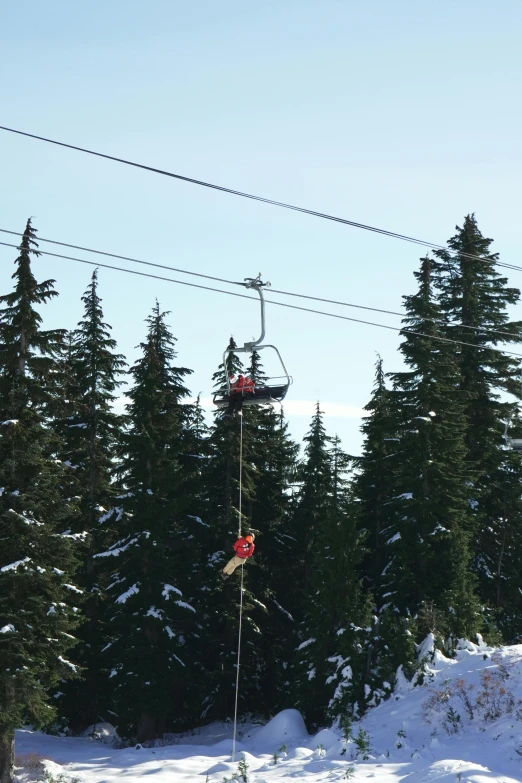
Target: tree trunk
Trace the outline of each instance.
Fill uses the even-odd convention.
[[[0,783],[13,783],[14,779],[14,755],[15,737],[14,730],[7,730],[4,732],[0,733]]]
[[[155,739],[161,737],[165,731],[165,719],[162,717],[157,717],[146,713],[142,713],[138,722],[137,735],[137,740],[139,743]],[[1,780],[0,783],[4,783]]]
[[[26,334],[24,329],[22,328],[20,339],[20,348],[18,362],[18,371],[20,375],[25,376],[26,362]]]

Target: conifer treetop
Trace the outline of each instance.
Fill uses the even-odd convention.
[[[15,261],[16,269],[12,276],[16,283],[13,292],[0,296],[0,323],[2,331],[2,339],[0,345],[0,363],[2,374],[11,377],[16,374],[21,376],[30,375],[45,375],[53,367],[45,357],[55,357],[59,352],[66,330],[62,329],[48,330],[41,330],[42,318],[35,308],[47,302],[58,295],[54,288],[55,281],[51,279],[38,283],[31,269],[31,254],[36,257],[40,255],[37,249],[36,232],[29,218],[19,248],[19,254]]]

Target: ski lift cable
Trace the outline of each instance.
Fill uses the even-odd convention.
[[[214,276],[192,271],[126,256],[104,251],[76,245],[38,236],[37,238],[38,242],[45,242],[59,246],[94,254],[147,266],[154,267],[202,278],[224,283],[238,285],[244,285],[241,283]],[[23,236],[23,232],[8,230],[0,228],[0,232],[12,235]],[[44,251],[35,251],[38,252],[46,252]]]
[[[486,260],[496,263],[495,254],[488,257],[480,256],[461,252],[453,248],[377,227],[303,207],[283,202],[200,180],[133,161],[31,133],[0,125],[0,130],[87,154],[179,180],[185,182],[221,192],[283,208],[371,232],[452,254],[471,259]]]
[[[81,251],[151,267],[158,268],[237,286],[244,286],[245,283],[192,271],[109,252],[63,242],[38,236],[38,242],[44,242]],[[401,312],[319,297],[293,292],[270,288],[270,292],[276,294],[315,301],[390,315],[403,318],[407,315]],[[511,332],[488,328],[457,324],[459,328],[490,334],[495,334],[513,337]],[[23,236],[23,232],[0,228],[1,233],[19,236]],[[442,319],[426,318],[424,320],[448,326]],[[522,267],[509,266],[509,268],[522,270]],[[47,251],[37,251],[53,255]],[[71,258],[57,255],[57,257]]]
[[[440,342],[476,348],[510,355],[522,358],[522,353],[502,349],[491,346],[482,345],[424,333],[401,327],[397,327],[386,324],[382,324],[329,312],[268,299],[267,303],[271,305],[324,316],[360,324],[372,326],[416,337],[421,337]],[[64,255],[41,250],[31,252],[72,261],[134,275],[224,294],[253,301],[258,301],[253,297],[234,291],[229,291],[199,284],[174,279],[136,270]],[[0,241],[0,246],[4,246],[19,249],[18,245]]]

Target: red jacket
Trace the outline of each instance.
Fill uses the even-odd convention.
[[[240,391],[244,388],[245,382],[245,377],[241,375],[232,383],[231,388],[236,391]]]
[[[239,393],[243,394],[244,392],[253,393],[254,389],[254,382],[247,376],[241,376],[231,384],[231,392],[234,393],[239,394]]]
[[[240,537],[234,544],[235,555],[243,559],[250,557],[253,553],[255,548],[255,544],[247,541],[245,537]]]

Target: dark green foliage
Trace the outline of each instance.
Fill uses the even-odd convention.
[[[363,571],[366,582],[372,590],[378,584],[384,566],[385,544],[382,532],[390,526],[390,502],[395,493],[395,475],[397,467],[399,449],[398,426],[392,393],[386,387],[382,358],[377,358],[375,380],[371,401],[364,407],[368,414],[361,427],[364,439],[362,456],[353,460],[357,471],[354,482],[354,492],[358,502],[359,527],[366,541],[367,555],[363,562]]]
[[[299,602],[299,629],[301,642],[297,648],[295,670],[298,704],[309,722],[318,726],[324,719],[328,708],[332,717],[347,711],[363,694],[365,660],[359,637],[360,625],[367,625],[370,618],[368,597],[359,583],[358,568],[362,558],[362,542],[356,526],[356,511],[350,495],[347,479],[349,460],[341,450],[338,439],[332,440],[326,436],[320,408],[318,404],[306,439],[305,459],[300,472],[301,485],[297,502],[294,525],[298,539],[297,553],[301,575]]]
[[[103,315],[96,272],[83,298],[84,316],[76,329],[43,331],[39,308],[54,297],[53,280],[38,283],[31,271],[30,254],[38,255],[34,231],[29,220],[16,263],[14,292],[0,298],[0,539],[3,543],[0,570],[0,659],[8,665],[0,674],[0,768],[9,764],[13,728],[26,718],[36,725],[48,724],[54,713],[47,704],[48,694],[74,730],[103,719],[113,721],[123,735],[144,740],[234,714],[240,595],[243,605],[238,711],[267,717],[286,707],[299,707],[312,726],[334,719],[352,720],[390,694],[395,682],[419,672],[418,645],[429,633],[451,654],[458,638],[482,632],[491,640],[519,641],[522,618],[522,595],[519,588],[522,551],[522,459],[503,442],[503,422],[514,407],[505,395],[519,392],[519,366],[510,355],[492,349],[521,341],[522,324],[509,322],[508,309],[520,296],[495,269],[496,259],[471,215],[448,243],[453,252],[437,251],[434,260],[422,259],[415,294],[406,297],[401,349],[405,368],[386,377],[379,358],[374,387],[363,424],[364,445],[361,457],[347,457],[338,439],[328,436],[318,404],[300,457],[280,407],[245,405],[241,417],[218,411],[209,427],[200,399],[190,404],[186,384],[190,370],[176,366],[175,340],[158,305],[153,309],[140,357],[130,371],[131,387],[126,416],[117,416],[113,408],[124,364]],[[256,532],[256,554],[226,582],[218,577],[239,532]],[[267,380],[257,350],[241,362],[232,337],[225,360],[228,375],[248,374],[258,386]],[[79,613],[70,600],[80,599],[85,615],[73,665],[66,660]],[[227,386],[223,363],[212,378],[215,392]],[[522,436],[521,419],[515,414],[510,435]],[[65,682],[83,669],[85,680]]]
[[[457,359],[454,346],[434,339],[441,335],[440,312],[432,293],[431,260],[424,258],[416,277],[419,283],[418,293],[406,298],[405,336],[401,348],[408,370],[393,375],[395,404],[398,410],[398,465],[394,480],[394,496],[390,499],[391,523],[383,532],[388,562],[380,582],[380,596],[403,616],[414,616],[423,602],[433,600],[445,618],[446,631],[458,635],[472,635],[481,628],[478,603],[474,595],[474,583],[469,571],[472,554],[471,537],[473,514],[470,504],[470,486],[473,475],[466,459],[465,437],[466,433],[465,407],[468,399],[466,391],[460,389]]]
[[[198,526],[193,524],[191,499],[185,491],[187,462],[194,463],[190,450],[193,440],[190,424],[191,408],[184,403],[189,393],[183,381],[190,371],[173,365],[175,357],[174,340],[165,322],[165,315],[157,304],[148,322],[147,340],[140,345],[142,354],[131,370],[133,385],[129,392],[128,425],[122,439],[119,477],[123,491],[113,512],[113,523],[119,531],[119,538],[107,552],[97,554],[112,564],[112,583],[106,588],[111,609],[107,608],[111,640],[105,653],[105,668],[111,668],[109,681],[120,726],[130,734],[136,732],[139,741],[151,739],[164,731],[173,712],[174,723],[183,726],[197,718],[191,711],[190,690],[193,673],[191,663],[197,632],[196,610],[192,604],[192,578],[199,561],[198,545],[193,533]]]
[[[83,297],[84,315],[76,330],[70,333],[62,363],[62,416],[55,421],[54,425],[62,440],[61,458],[69,468],[68,494],[77,498],[80,510],[75,529],[88,532],[77,583],[86,591],[86,600],[83,607],[87,620],[79,632],[80,641],[77,656],[85,670],[84,678],[65,687],[60,706],[73,730],[93,724],[107,715],[107,701],[106,674],[100,665],[101,652],[107,641],[103,618],[104,588],[110,583],[105,560],[93,560],[94,554],[108,548],[114,539],[114,531],[102,522],[117,490],[112,480],[116,450],[123,418],[114,412],[113,405],[125,362],[122,356],[115,353],[116,343],[110,335],[111,328],[104,320],[98,289],[98,277],[95,269],[88,288]]]
[[[16,268],[12,276],[15,281],[15,287],[12,293],[0,296],[1,337],[0,342],[0,394],[4,404],[8,400],[12,411],[25,403],[30,393],[32,402],[42,405],[50,402],[49,387],[53,387],[52,374],[57,369],[56,358],[60,352],[66,330],[41,330],[42,317],[35,308],[46,303],[59,294],[53,288],[55,280],[47,280],[38,284],[31,270],[31,255],[38,257],[36,234],[29,218],[20,246],[20,253],[15,262]],[[15,381],[19,377],[25,377],[23,385]]]
[[[454,252],[437,251],[437,286],[440,292],[441,309],[449,323],[446,333],[453,339],[478,344],[478,349],[463,345],[458,350],[458,365],[461,390],[467,395],[465,441],[470,465],[476,477],[473,495],[476,506],[474,530],[474,569],[479,579],[481,595],[493,607],[497,623],[510,634],[514,632],[513,621],[520,613],[520,601],[510,602],[518,593],[518,579],[513,568],[514,558],[518,557],[518,523],[520,512],[520,495],[518,489],[522,476],[522,463],[504,451],[503,423],[511,406],[501,400],[500,393],[504,390],[519,394],[520,367],[516,358],[491,348],[507,343],[521,342],[522,323],[509,321],[508,307],[517,303],[520,297],[520,290],[508,286],[508,280],[498,273],[495,266],[499,254],[489,252],[492,241],[481,234],[474,215],[468,215],[448,243]]]
[[[45,413],[51,395],[48,391],[62,337],[61,330],[45,331],[40,330],[41,318],[35,308],[55,296],[51,280],[38,284],[32,272],[30,254],[36,246],[34,230],[28,220],[16,264],[14,293],[0,298],[0,353],[0,585],[0,693],[0,732],[2,754],[12,741],[14,729],[27,720],[37,726],[51,724],[55,712],[48,699],[58,682],[76,676],[77,667],[65,657],[75,641],[71,633],[78,623],[77,600],[81,592],[74,584],[76,536],[68,531],[74,523],[76,508],[61,496],[61,484],[67,469],[55,457],[60,445],[46,421]]]
[[[290,488],[294,480],[298,448],[291,439],[280,408],[264,405],[245,408],[244,427],[249,433],[245,462],[252,466],[253,491],[246,504],[245,511],[249,526],[258,533],[258,548],[255,558],[256,567],[248,571],[248,587],[255,599],[257,636],[253,643],[259,648],[250,679],[257,689],[257,701],[261,714],[270,714],[288,704],[287,672],[283,664],[290,661],[296,638],[296,624],[293,618],[294,605],[289,583],[297,581],[299,572],[296,556],[297,543],[291,519],[293,505]],[[259,385],[266,379],[258,354],[254,350],[247,373]]]
[[[126,363],[122,355],[115,353],[116,343],[110,335],[111,328],[104,320],[98,289],[97,271],[95,269],[88,288],[82,298],[84,305],[84,317],[71,335],[66,356],[66,381],[65,395],[72,414],[59,423],[64,445],[64,458],[69,461],[82,492],[82,523],[89,532],[96,526],[99,515],[99,506],[106,503],[111,494],[112,461],[122,422],[121,417],[114,413],[113,406],[118,388],[121,384],[120,376]]]
[[[222,718],[231,714],[233,707],[241,569],[222,587],[216,586],[217,572],[233,554],[232,547],[239,530],[239,512],[240,436],[243,429],[242,490],[242,532],[252,529],[257,533],[255,557],[244,568],[245,590],[244,594],[243,645],[245,650],[240,697],[241,709],[252,709],[261,714],[268,714],[277,700],[284,701],[282,657],[288,656],[293,630],[293,620],[284,600],[292,554],[292,538],[286,530],[289,499],[287,489],[292,474],[296,448],[289,439],[287,429],[278,412],[269,407],[244,406],[242,416],[229,417],[218,411],[209,442],[212,457],[206,479],[213,540],[206,565],[208,598],[206,616],[208,640],[219,639],[218,646],[209,642],[205,668],[208,673],[208,687],[204,702],[204,716]],[[258,384],[264,377],[258,354],[254,352],[247,372]],[[236,354],[229,354],[230,372],[244,372]],[[219,389],[222,384],[222,366],[213,377]]]

